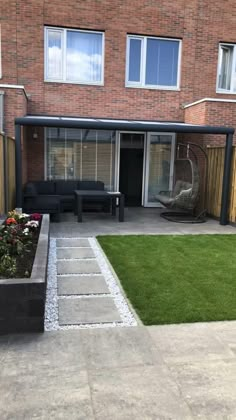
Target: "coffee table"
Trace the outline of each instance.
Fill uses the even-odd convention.
[[[112,192],[97,190],[76,190],[74,191],[75,197],[75,214],[77,214],[78,218],[78,222],[80,223],[82,222],[83,200],[85,200],[89,198],[96,198],[94,199],[100,198],[105,200],[110,199],[112,204],[112,215],[115,216],[116,214],[116,202],[118,198],[119,214],[119,222],[124,222],[124,194],[123,194],[119,192]]]

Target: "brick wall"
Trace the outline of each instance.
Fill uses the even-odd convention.
[[[205,101],[185,108],[185,122],[188,123],[199,124],[203,124],[217,126],[231,126],[236,128],[236,103],[232,102],[225,102]],[[204,135],[204,144],[208,146],[225,145],[225,135]],[[234,144],[236,144],[236,135],[234,135]]]
[[[30,97],[28,104],[28,112],[33,113],[90,116],[139,119],[172,120],[185,120],[182,105],[204,97],[229,97],[225,95],[217,95],[215,91],[218,50],[218,41],[236,42],[236,26],[234,20],[236,5],[235,0],[228,0],[226,8],[221,0],[214,1],[192,0],[188,2],[181,0],[173,2],[146,0],[136,0],[135,4],[121,0],[111,1],[85,0],[81,2],[70,0],[63,2],[52,1],[6,0],[1,14],[3,74],[2,83],[23,84]],[[105,86],[95,86],[49,83],[44,83],[44,25],[55,25],[74,28],[105,30]],[[130,88],[125,88],[125,57],[127,33],[183,38],[181,73],[181,91],[170,91]]]
[[[189,2],[178,0],[174,2],[147,0],[136,0],[135,3],[122,0],[113,1],[107,0],[69,0],[65,2],[28,0],[7,0],[1,2],[0,18],[2,41],[2,84],[24,85],[29,98],[27,102],[23,89],[5,89],[5,122],[7,135],[14,135],[14,118],[28,113],[93,117],[102,117],[178,121],[184,121],[199,124],[231,125],[236,127],[235,104],[217,103],[203,103],[184,110],[184,105],[205,97],[236,99],[236,95],[224,95],[216,93],[216,79],[219,41],[236,42],[236,27],[235,23],[236,7],[236,0],[227,0],[227,8],[222,0],[193,0]],[[105,79],[104,86],[94,86],[44,82],[44,25],[105,31]],[[126,42],[127,33],[178,38],[182,39],[181,82],[180,91],[171,91],[131,88],[125,88]],[[27,135],[22,145],[24,178],[42,179],[44,175],[44,141],[32,141],[32,131],[27,128]],[[204,136],[204,144],[213,144],[221,142],[221,137]]]

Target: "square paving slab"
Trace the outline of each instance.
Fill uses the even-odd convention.
[[[60,259],[76,259],[91,258],[95,258],[95,256],[93,250],[90,248],[62,248],[62,247],[57,249],[57,258]]]
[[[62,299],[59,299],[59,324],[62,325],[85,324],[88,323],[99,323],[120,322],[122,321],[119,314],[117,309],[111,297],[103,297],[97,298],[95,297],[93,298]]]
[[[101,272],[97,262],[94,260],[59,260],[57,263],[57,274],[100,274]]]
[[[69,295],[98,294],[102,294],[109,293],[108,287],[103,276],[81,276],[58,276],[58,295]]]
[[[60,238],[62,239],[57,239],[56,243],[57,245],[57,247],[89,247],[90,245],[88,239],[84,238],[79,239],[75,238],[70,238],[68,239],[64,238]]]

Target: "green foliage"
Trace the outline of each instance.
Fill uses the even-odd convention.
[[[98,239],[114,268],[128,297],[144,324],[149,325],[205,321],[236,320],[236,283],[235,279],[236,267],[236,235],[192,235],[170,236],[165,235],[155,236],[133,236],[100,236]]]
[[[16,258],[13,257],[7,254],[0,256],[0,274],[2,274],[6,276],[7,277],[14,277],[16,273]]]

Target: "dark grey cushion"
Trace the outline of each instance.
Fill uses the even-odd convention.
[[[66,181],[65,180],[55,181],[56,187],[56,194],[61,195],[73,195],[74,192],[77,188],[78,190],[78,181],[74,180],[70,180]]]
[[[64,203],[66,203],[73,202],[75,198],[74,194],[72,195],[61,195],[60,197],[60,201]]]
[[[37,196],[37,190],[35,184],[31,182],[30,182],[26,184],[24,188],[24,195],[31,197],[33,197]]]
[[[45,195],[51,195],[55,194],[55,182],[53,181],[35,181],[34,183],[36,187],[38,194]]]
[[[104,190],[104,183],[100,181],[95,181],[86,180],[82,181],[79,181],[79,189],[82,190]]]

